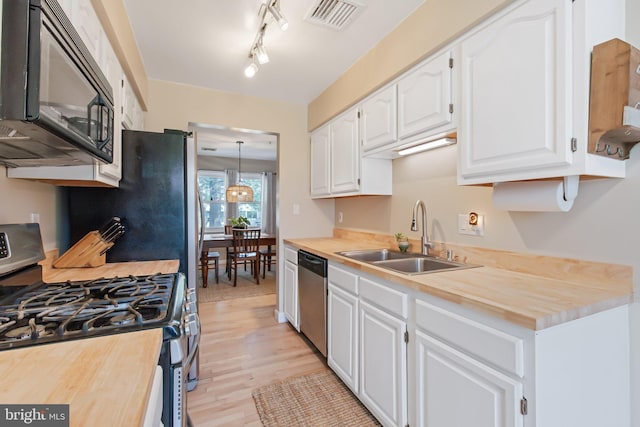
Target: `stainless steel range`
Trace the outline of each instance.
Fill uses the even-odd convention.
[[[187,292],[184,274],[158,274],[149,276],[106,278],[88,281],[71,281],[59,283],[44,283],[38,262],[44,258],[39,228],[37,224],[0,225],[0,350],[134,331],[151,328],[162,328],[164,337],[159,363],[163,370],[163,410],[162,421],[165,426],[185,426],[187,422],[186,410],[187,374],[197,350],[199,342],[200,328],[194,292]]]

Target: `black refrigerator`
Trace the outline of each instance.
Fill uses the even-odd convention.
[[[159,133],[124,130],[122,134],[122,176],[119,188],[71,187],[66,190],[67,198],[69,241],[72,245],[90,231],[97,230],[112,217],[120,217],[125,227],[125,232],[106,253],[107,262],[142,261],[180,259],[180,271],[184,273],[189,287],[195,289],[197,281],[197,248],[200,234],[198,230],[198,208],[195,143],[185,132],[170,130]],[[193,363],[194,368],[190,373],[191,387],[195,386],[197,379],[197,363]]]

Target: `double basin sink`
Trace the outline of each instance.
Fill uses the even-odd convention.
[[[479,267],[476,265],[466,264],[443,259],[432,256],[412,253],[406,253],[385,249],[374,249],[372,250],[360,250],[337,252],[337,254],[355,260],[371,264],[378,267],[410,275],[422,274],[449,270],[447,271]]]

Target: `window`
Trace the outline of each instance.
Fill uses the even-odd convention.
[[[226,175],[223,171],[198,171],[198,182],[204,206],[205,214],[205,232],[218,232],[222,233],[229,217],[225,196],[226,189],[228,185]],[[262,219],[261,211],[262,177],[260,173],[242,173],[242,183],[251,187],[254,191],[254,202],[248,203],[237,203],[237,216],[244,216],[248,218],[252,227],[261,227]]]
[[[238,216],[243,216],[248,218],[252,227],[261,227],[261,205],[262,183],[262,178],[260,173],[242,173],[242,183],[251,187],[254,192],[254,202],[247,203],[247,202],[238,203]]]
[[[220,171],[200,171],[198,174],[198,183],[205,213],[204,218],[204,222],[205,230],[209,232],[216,231],[223,232],[226,221],[226,209],[225,198],[226,184],[225,173]]]

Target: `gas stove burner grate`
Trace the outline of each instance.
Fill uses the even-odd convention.
[[[154,327],[173,323],[176,313],[181,313],[181,307],[175,307],[179,303],[172,300],[177,278],[181,277],[181,286],[184,286],[183,276],[175,274],[160,274],[140,277],[133,276],[85,281],[70,281],[61,283],[43,284],[35,288],[31,287],[17,293],[0,305],[0,349],[20,345],[29,341],[35,343],[120,332],[133,328]]]

